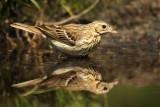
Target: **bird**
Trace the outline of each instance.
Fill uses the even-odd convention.
[[[117,85],[118,81],[106,82],[105,83],[102,79],[102,74],[97,71],[91,68],[87,68],[78,66],[68,66],[70,67],[65,67],[56,69],[49,77],[45,76],[42,78],[38,78],[31,80],[15,84],[12,85],[12,87],[19,88],[34,87],[32,88],[36,87],[35,93],[39,91],[46,90],[57,89],[62,88],[67,90],[76,91],[88,91],[97,94],[104,94],[108,92],[116,85]],[[31,93],[32,94],[35,92]]]
[[[74,23],[62,25],[50,24],[46,24],[36,25],[34,26],[21,23],[14,23],[9,26],[19,29],[35,34],[40,35],[45,38],[50,38],[52,45],[57,49],[62,52],[71,56],[86,56],[97,48],[100,43],[101,39],[102,36],[108,33],[117,33],[117,31],[113,29],[113,27],[107,23],[106,22],[97,20],[87,24],[76,24]]]

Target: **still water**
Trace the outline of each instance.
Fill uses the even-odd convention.
[[[5,45],[1,46],[0,57],[0,107],[73,107],[140,107],[160,107],[160,74],[159,69],[160,71],[159,49],[155,48],[157,45],[153,43],[149,46],[145,41],[135,44],[130,42],[124,43],[126,42],[113,41],[107,40],[111,42],[103,42],[99,48],[95,52],[91,53],[88,57],[82,58],[72,58],[65,55],[57,51],[53,51],[49,49],[43,48],[32,48],[28,46],[17,46],[10,48],[4,48]]]

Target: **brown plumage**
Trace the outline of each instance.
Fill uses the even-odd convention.
[[[112,82],[108,83],[102,81],[102,75],[98,72],[92,69],[88,68],[84,68],[76,66],[74,67],[68,67],[62,68],[55,70],[51,76],[46,78],[40,78],[24,82],[12,85],[14,86],[12,87],[23,88],[28,87],[32,87],[36,86],[38,87],[37,91],[39,89],[43,90],[41,89],[45,90],[57,88],[62,88],[75,91],[79,91],[84,90],[92,92],[98,94],[102,94],[107,93],[111,88],[112,90],[113,86],[117,84],[117,81]]]
[[[50,38],[52,43],[56,48],[65,53],[74,56],[84,56],[88,54],[97,47],[100,42],[101,38],[101,34],[102,35],[109,32],[110,33],[115,33],[117,32],[113,30],[111,26],[106,23],[102,21],[94,21],[94,22],[87,24],[75,24],[57,25],[48,25],[42,24],[44,25],[33,26],[19,23],[15,23],[11,24],[12,27],[26,31],[32,33],[39,35],[41,35],[44,37]]]

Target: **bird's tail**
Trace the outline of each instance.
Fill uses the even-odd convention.
[[[12,85],[12,87],[21,88],[26,87],[30,87],[35,86],[42,82],[43,80],[47,78],[48,77],[42,77],[44,78],[39,78],[31,80],[28,81],[15,84]]]
[[[14,23],[10,25],[12,27],[26,31],[32,33],[40,35],[42,34],[42,32],[34,26],[29,25],[20,23]]]

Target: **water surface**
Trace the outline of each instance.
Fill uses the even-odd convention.
[[[102,41],[101,45],[95,52],[91,53],[88,57],[82,58],[72,58],[65,55],[57,51],[45,48],[33,48],[23,46],[23,48],[17,47],[13,48],[9,48],[5,50],[1,48],[0,57],[0,65],[1,63],[0,72],[0,107],[5,107],[55,107],[53,106],[59,107],[86,107],[90,106],[95,107],[148,107],[159,107],[160,91],[160,80],[159,53],[159,49],[155,47],[157,47],[156,42],[152,42],[152,45],[149,45],[145,42],[137,41],[137,40],[130,42],[121,42],[116,39],[114,41],[107,38],[108,42]],[[44,85],[38,83],[33,86],[18,88],[11,85],[39,78],[44,78]],[[96,90],[98,86],[97,84],[101,83],[105,84],[101,90],[98,90],[98,94]],[[58,73],[58,76],[53,75]],[[47,77],[46,81],[44,77]],[[119,84],[114,84],[116,82]]]

